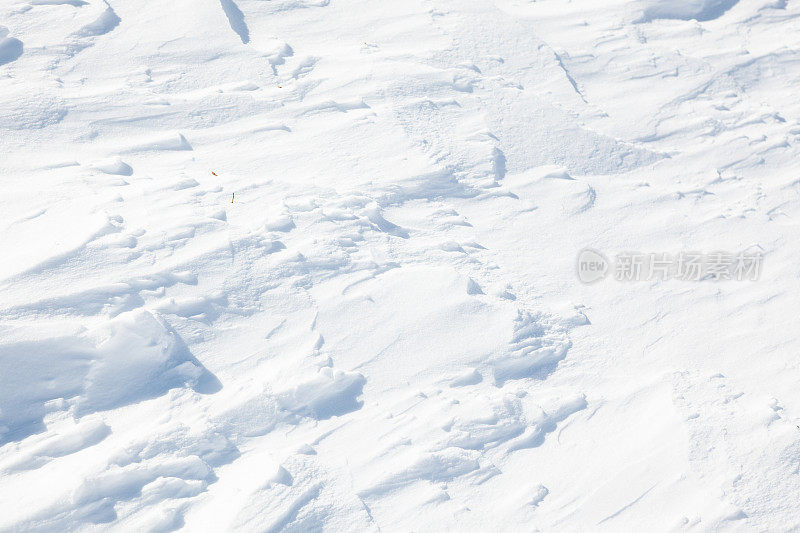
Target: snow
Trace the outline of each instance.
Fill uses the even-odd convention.
[[[0,5],[0,468],[0,531],[248,531],[789,530],[800,527],[800,424],[797,236],[800,109],[794,90],[800,78],[800,4],[778,0],[411,0],[403,3],[350,0],[224,0],[216,1],[21,0]],[[601,261],[621,253],[737,252],[758,251],[765,261],[758,280],[615,280],[611,268],[584,284],[575,270],[579,256]]]
[[[8,29],[0,25],[0,65],[14,61],[22,55],[23,51],[23,42],[13,37],[8,37]]]
[[[642,22],[650,22],[655,19],[673,19],[707,21],[715,19],[719,17],[736,4],[740,0],[651,0],[645,3],[645,9]]]

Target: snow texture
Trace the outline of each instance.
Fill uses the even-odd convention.
[[[800,207],[800,3],[782,0],[412,0],[222,0],[218,1],[20,0],[0,6],[0,531],[790,531],[800,528],[800,356],[798,238]],[[579,282],[574,261],[584,247],[603,253],[760,250],[764,269],[756,281]]]

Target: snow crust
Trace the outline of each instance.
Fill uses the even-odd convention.
[[[800,330],[797,313],[800,198],[800,3],[780,0],[413,0],[387,3],[362,0],[126,0],[13,0],[0,9],[0,531],[785,531],[800,528]],[[575,258],[586,247],[605,253],[759,250],[765,268],[756,281],[661,281],[580,283]]]

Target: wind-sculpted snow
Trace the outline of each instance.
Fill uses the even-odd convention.
[[[201,391],[214,392],[220,385],[191,355],[181,339],[165,323],[146,311],[141,310],[123,314],[80,337],[59,337],[46,340],[24,341],[0,345],[0,391],[0,422],[2,426],[1,441],[18,440],[43,429],[42,418],[49,409],[71,407],[77,417],[126,405],[164,394],[172,387],[192,386]]]
[[[642,22],[650,22],[656,19],[681,19],[686,20],[695,19],[699,21],[707,21],[715,19],[721,16],[728,10],[737,4],[739,0],[644,0],[645,8]]]
[[[19,58],[23,53],[24,47],[22,41],[14,37],[8,36],[8,29],[0,25],[0,65],[12,62]]]
[[[327,419],[333,416],[339,416],[360,408],[363,404],[356,399],[361,395],[365,379],[361,374],[355,373],[335,372],[325,366],[316,377],[300,383],[288,390],[277,393],[279,407],[290,412],[318,419]]]
[[[243,44],[247,44],[250,39],[249,34],[249,30],[247,26],[242,12],[233,0],[220,0],[222,8],[228,20],[232,30],[238,34]]]
[[[111,31],[118,26],[121,20],[116,14],[112,7],[106,2],[106,9],[92,22],[84,26],[78,30],[77,35],[81,37],[95,37],[109,33]]]
[[[800,105],[794,91],[800,76],[800,4],[771,0],[484,1],[248,0],[195,1],[31,0],[0,6],[0,479],[0,531],[509,531],[790,530],[799,524],[797,329]],[[610,268],[595,284],[582,284],[576,272],[576,257],[586,247],[613,261],[617,254],[759,251],[764,265],[757,281],[623,280],[623,273]]]

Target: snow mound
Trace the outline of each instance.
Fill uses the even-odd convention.
[[[545,378],[565,356],[571,345],[566,334],[552,318],[539,313],[534,314],[519,310],[514,325],[510,348],[508,352],[493,357],[489,363],[493,370],[495,380],[500,387],[507,380],[528,377]]]
[[[93,168],[99,171],[107,174],[125,176],[129,176],[133,174],[133,170],[132,167],[120,159],[118,158],[96,163]]]
[[[215,378],[196,361],[180,338],[163,320],[143,309],[122,314],[79,337],[63,337],[17,342],[0,345],[0,444],[16,440],[44,430],[43,417],[49,411],[71,409],[75,416],[81,417],[94,412],[112,409],[162,395],[172,388],[188,386],[198,391],[211,392],[220,387]]]
[[[92,22],[82,27],[76,34],[80,37],[97,37],[108,33],[118,26],[121,20],[110,6],[106,3],[107,8]]]
[[[23,43],[19,39],[12,37],[8,37],[8,29],[0,25],[0,65],[12,62],[19,58],[23,52]]]
[[[316,419],[325,419],[357,409],[362,405],[358,398],[366,381],[363,375],[353,372],[336,371],[328,367],[323,367],[317,375],[277,395],[278,403],[282,409]]]
[[[717,19],[739,2],[736,0],[646,0],[643,17],[640,22],[650,22],[657,19],[671,19],[707,21]]]

